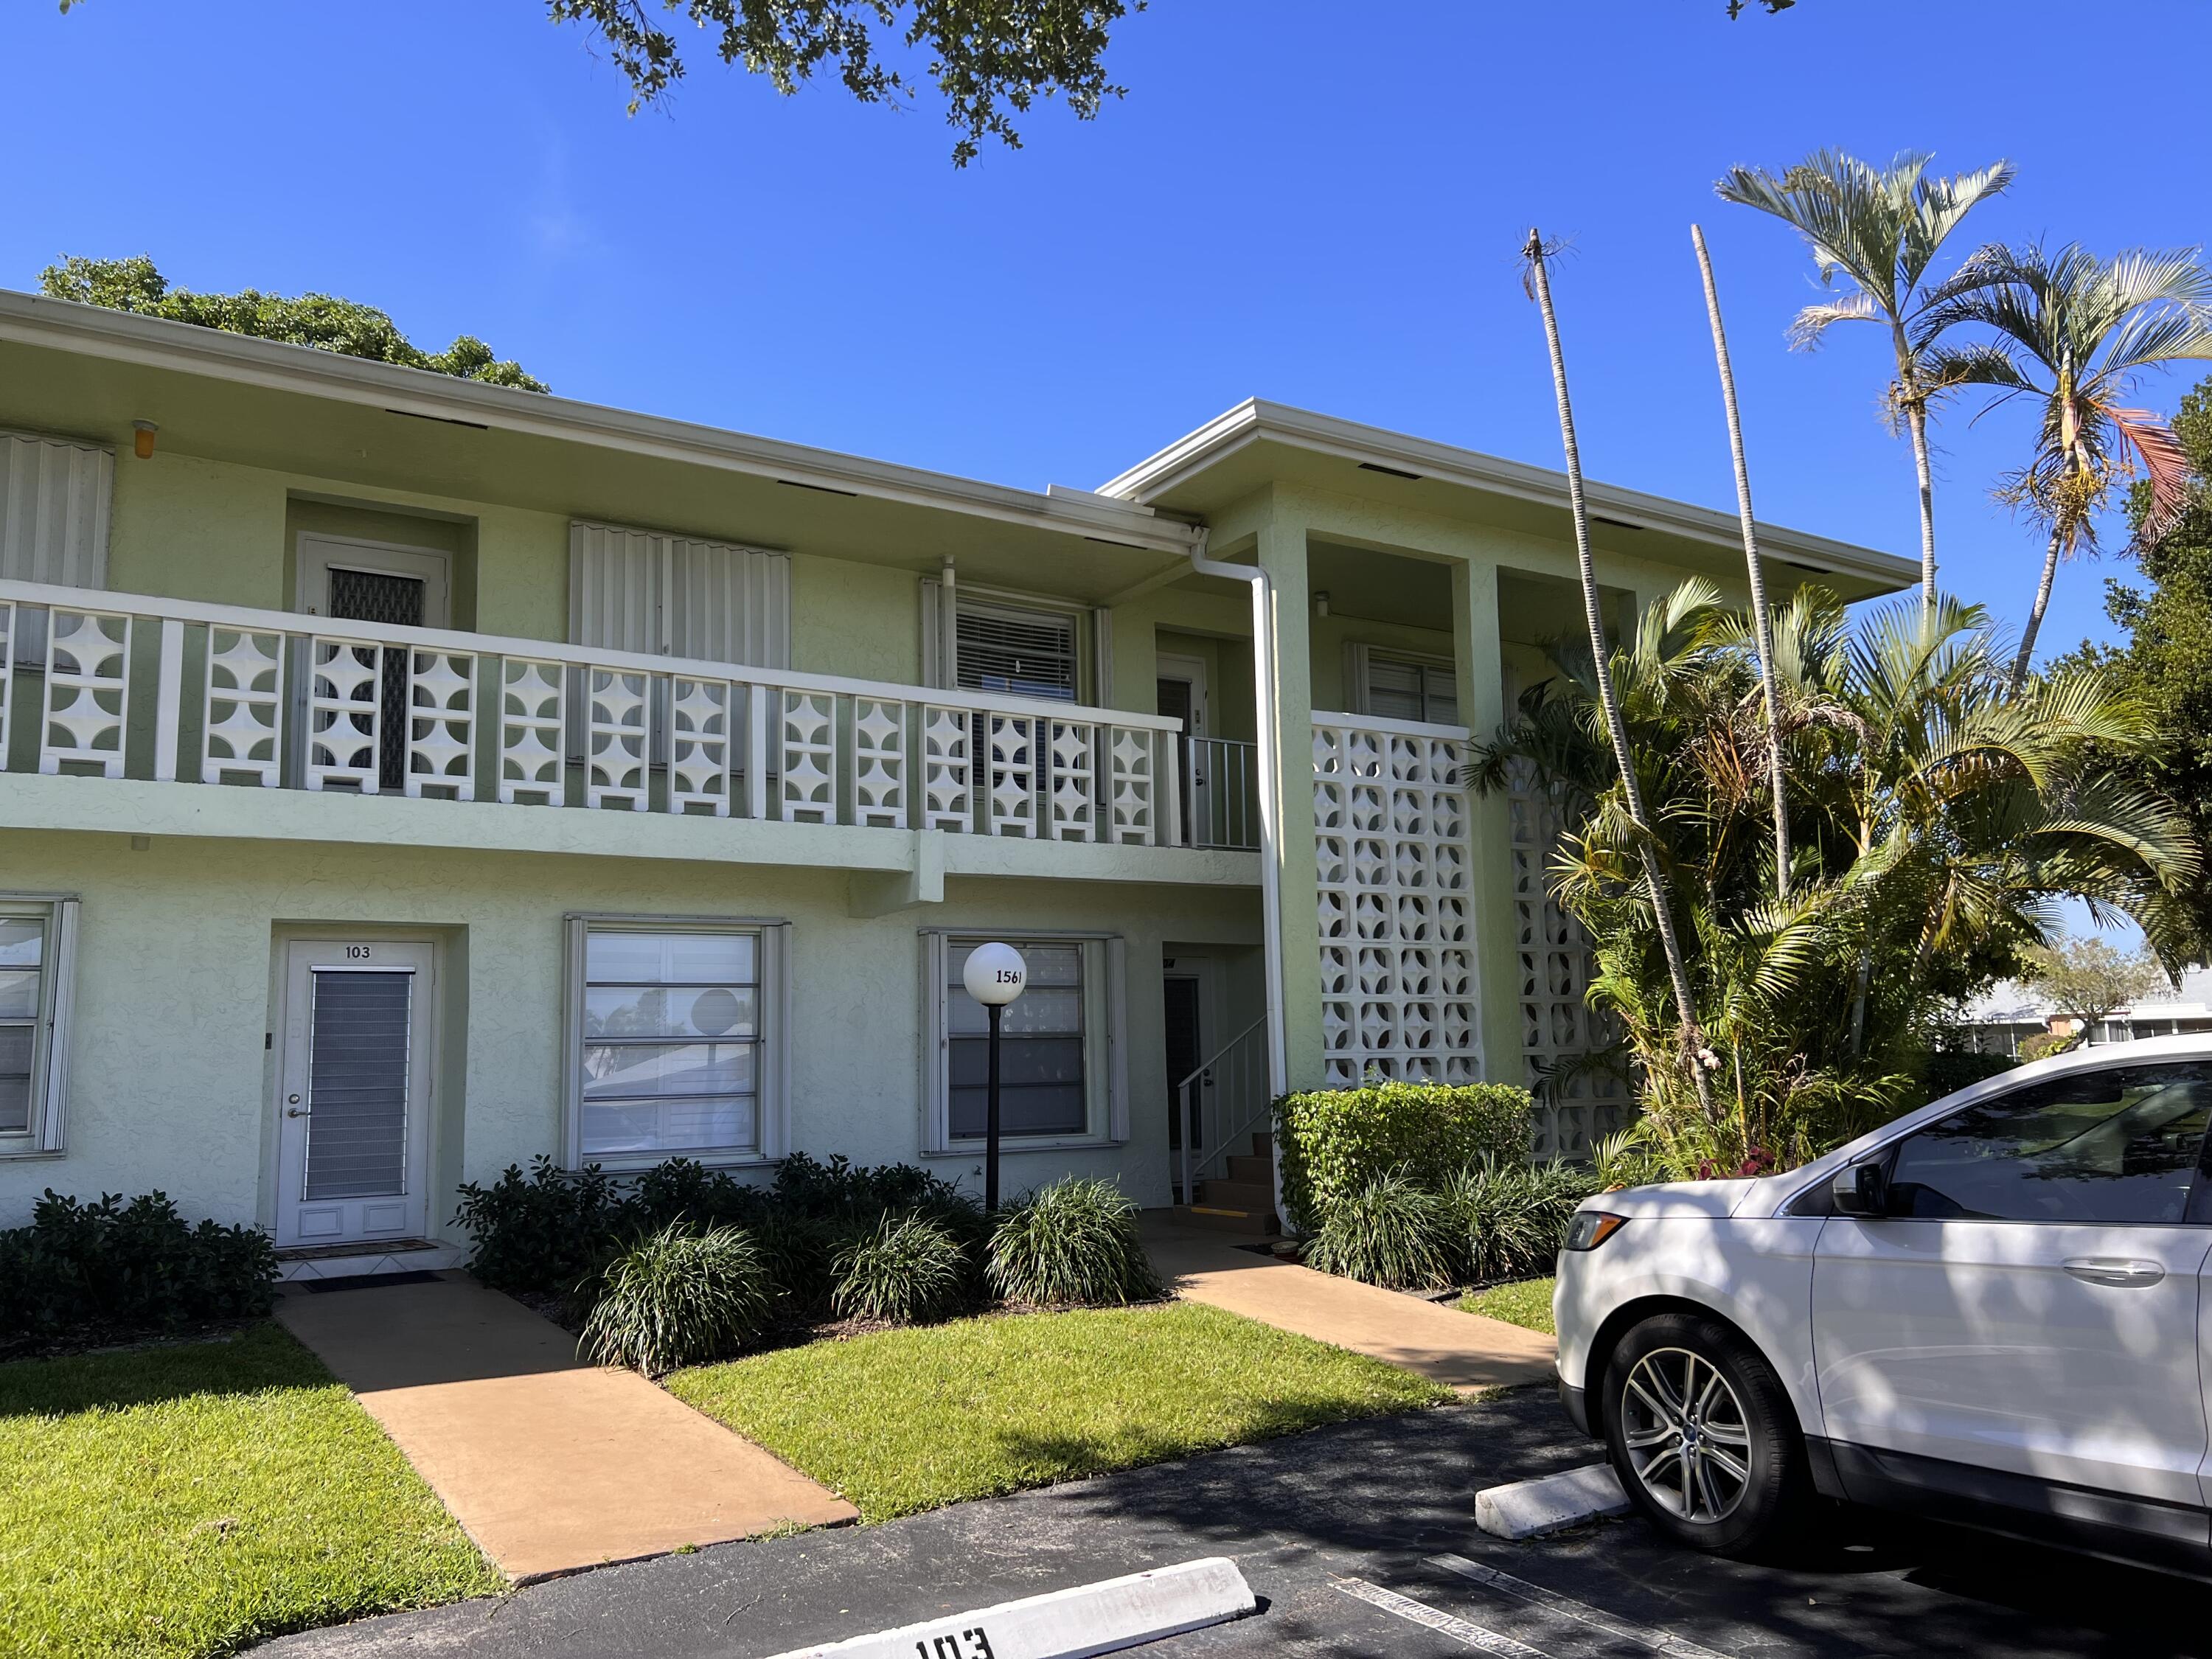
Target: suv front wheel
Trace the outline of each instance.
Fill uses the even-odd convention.
[[[1650,1317],[1631,1329],[1612,1354],[1604,1381],[1603,1408],[1609,1459],[1628,1497],[1654,1526],[1680,1543],[1708,1553],[1738,1554],[1757,1549],[1799,1505],[1807,1484],[1802,1449],[1794,1414],[1778,1375],[1754,1348],[1726,1325],[1685,1312]]]

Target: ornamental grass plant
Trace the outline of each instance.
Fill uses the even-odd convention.
[[[1104,1181],[1069,1178],[1039,1189],[1000,1218],[992,1233],[988,1277],[992,1289],[1008,1300],[1042,1306],[1108,1306],[1151,1300],[1165,1293],[1137,1232],[1135,1203],[1114,1185]]]
[[[1461,1222],[1447,1200],[1402,1170],[1392,1170],[1332,1200],[1324,1207],[1321,1226],[1305,1255],[1307,1266],[1391,1289],[1423,1290],[1441,1288],[1458,1282]]]
[[[885,1214],[872,1228],[850,1238],[833,1256],[831,1305],[841,1317],[905,1323],[927,1323],[951,1315],[968,1299],[971,1281],[968,1255],[961,1242],[945,1224],[920,1213]]]
[[[599,1297],[586,1322],[579,1348],[598,1363],[631,1366],[655,1377],[681,1366],[729,1357],[761,1332],[768,1322],[774,1301],[770,1280],[752,1239],[741,1229],[726,1226],[702,1230],[678,1222],[647,1235],[617,1254],[603,1272]]]
[[[1570,1218],[1583,1199],[1601,1189],[1604,1184],[1592,1170],[1557,1160],[1534,1166],[1486,1160],[1463,1170],[1446,1183],[1440,1195],[1451,1215],[1467,1278],[1477,1283],[1530,1276],[1552,1271]]]

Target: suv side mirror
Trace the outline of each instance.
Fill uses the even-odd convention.
[[[1887,1214],[1888,1183],[1885,1160],[1877,1159],[1850,1164],[1835,1176],[1832,1189],[1835,1211],[1843,1216],[1880,1217]]]

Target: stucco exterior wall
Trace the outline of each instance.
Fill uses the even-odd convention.
[[[1010,1153],[1005,1178],[1014,1191],[1071,1170],[1115,1178],[1144,1204],[1169,1200],[1159,984],[1163,941],[1220,948],[1238,963],[1237,1007],[1249,1006],[1260,922],[1250,888],[1163,888],[1000,878],[948,879],[945,902],[863,920],[850,915],[843,871],[367,846],[152,837],[142,851],[126,836],[0,830],[0,890],[76,894],[82,901],[64,1154],[0,1161],[0,1226],[22,1221],[40,1192],[166,1191],[189,1213],[228,1221],[272,1220],[276,1054],[268,1048],[276,940],[380,929],[439,940],[442,1021],[431,1169],[434,1223],[450,1217],[453,1187],[561,1149],[564,915],[574,911],[789,919],[793,925],[792,1146],[822,1157],[842,1152],[865,1164],[919,1159],[922,928],[1101,930],[1124,939],[1131,1140],[1123,1147]],[[941,1174],[961,1176],[978,1161],[967,1155],[926,1160]]]
[[[453,626],[504,635],[564,641],[568,633],[568,515],[457,497],[380,490],[353,483],[163,451],[118,468],[109,549],[108,586],[120,592],[279,610],[294,608],[296,537],[303,530],[442,550],[453,558]],[[797,554],[793,556],[793,666],[808,672],[913,684],[920,680],[919,589],[912,570]]]

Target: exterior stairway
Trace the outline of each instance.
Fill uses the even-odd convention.
[[[1254,1150],[1249,1154],[1232,1153],[1215,1161],[1213,1167],[1225,1169],[1225,1176],[1194,1179],[1194,1202],[1176,1207],[1176,1218],[1189,1224],[1256,1237],[1273,1237],[1281,1231],[1274,1212],[1271,1134],[1257,1132],[1249,1137]]]

